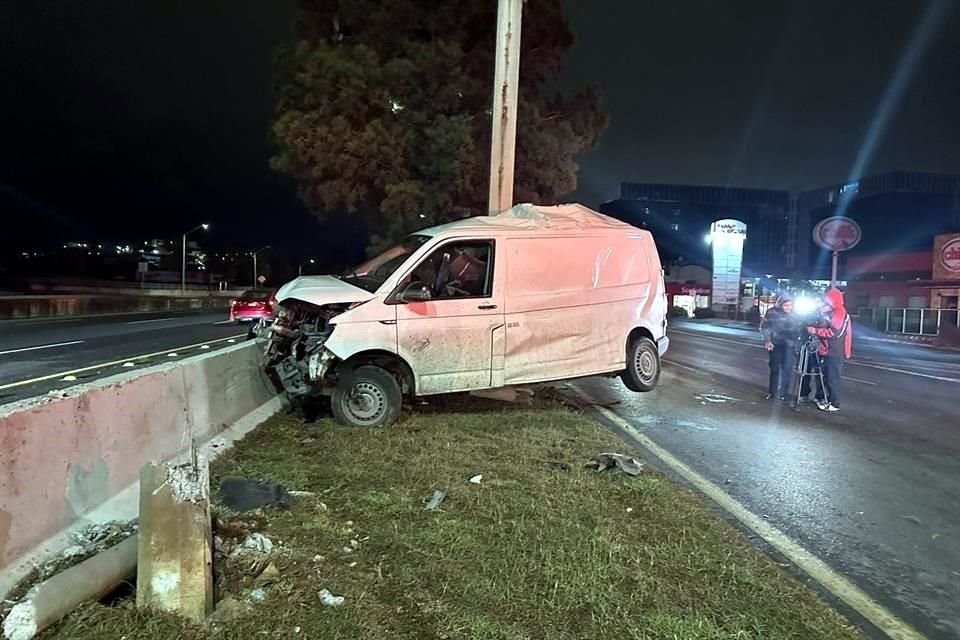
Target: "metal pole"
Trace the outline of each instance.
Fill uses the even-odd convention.
[[[837,287],[838,271],[838,252],[834,251],[832,255],[832,266],[831,287]]]
[[[492,134],[488,213],[492,216],[513,206],[514,171],[516,139],[520,45],[523,0],[499,0],[495,57],[495,76],[492,115]]]
[[[186,251],[187,233],[184,233],[182,239],[182,259],[181,282],[181,293],[185,295],[186,287]]]
[[[253,254],[253,288],[256,289],[258,284],[257,279],[257,254],[255,251]]]

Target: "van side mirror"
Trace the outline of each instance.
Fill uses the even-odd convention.
[[[397,297],[397,300],[402,303],[426,302],[432,299],[432,293],[429,287],[421,282],[411,282],[407,287],[403,289]]]

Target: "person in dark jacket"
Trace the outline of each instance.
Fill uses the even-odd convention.
[[[768,309],[761,324],[761,331],[766,349],[769,355],[769,382],[767,399],[775,399],[786,400],[790,387],[795,358],[795,350],[800,331],[798,323],[793,314],[793,299],[787,294],[780,294],[777,299],[775,305]]]
[[[831,289],[826,293],[821,311],[823,319],[814,326],[807,328],[808,332],[819,339],[818,351],[824,376],[825,389],[823,400],[818,401],[818,406],[822,411],[831,412],[839,411],[842,367],[843,363],[852,357],[852,330],[850,317],[847,313],[842,292],[837,289]]]

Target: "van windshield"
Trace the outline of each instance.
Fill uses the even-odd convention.
[[[345,281],[372,293],[377,291],[382,284],[413,254],[431,238],[426,235],[412,235],[377,256],[345,272],[340,278]]]

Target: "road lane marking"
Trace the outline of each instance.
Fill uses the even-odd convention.
[[[697,373],[704,373],[704,371],[695,367],[689,365],[683,364],[677,361],[670,359],[662,360],[672,366],[676,366]]]
[[[232,320],[226,320],[213,323],[216,326],[229,324],[233,324],[236,322]]]
[[[12,354],[32,351],[49,349],[78,344],[85,342],[82,340],[76,340],[78,341],[73,341],[35,346],[2,351],[0,351],[0,355]]]
[[[856,366],[881,370],[889,372],[946,382],[955,383],[960,383],[960,379],[923,373],[915,371],[911,371],[892,367],[873,364],[854,359],[847,362],[851,366]],[[720,338],[716,338],[694,333],[673,330],[672,333],[695,337],[714,341],[723,342],[762,349],[762,345]]]
[[[878,383],[853,377],[847,376],[841,376],[843,380],[849,380],[854,382],[871,386],[878,386]]]
[[[852,608],[892,640],[925,640],[925,637],[824,562],[778,529],[750,511],[737,500],[688,466],[616,413],[605,407],[599,405],[585,392],[574,386],[574,390],[582,400],[608,420],[627,433],[662,462],[752,531],[831,593]]]
[[[121,366],[127,362],[148,359],[154,357],[164,356],[170,352],[166,350],[158,352],[130,357],[115,361],[93,365],[68,371],[33,378],[0,385],[0,391],[56,379],[64,380],[70,377],[74,377],[78,374],[114,366]],[[180,351],[207,346],[223,342],[235,342],[237,338],[222,338],[214,340],[176,348]]]

